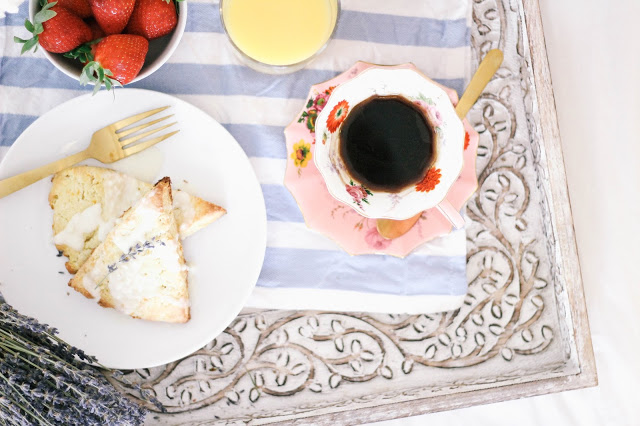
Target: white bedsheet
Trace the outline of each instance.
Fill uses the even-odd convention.
[[[640,36],[636,28],[640,9],[639,0],[618,0],[610,2],[591,0],[540,0],[546,40],[556,99],[573,213],[599,379],[598,387],[379,423],[375,426],[448,425],[537,426],[544,425],[615,426],[640,426],[640,282],[635,269],[640,263],[640,91]]]

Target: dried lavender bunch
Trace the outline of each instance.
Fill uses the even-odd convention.
[[[40,425],[138,425],[143,422],[146,411],[117,391],[106,379],[97,368],[86,363],[90,362],[97,366],[97,360],[56,337],[57,330],[20,314],[3,300],[0,294],[0,424]]]

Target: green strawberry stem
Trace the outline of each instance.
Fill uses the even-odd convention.
[[[34,36],[29,39],[22,39],[14,35],[14,42],[23,44],[21,55],[35,47],[34,52],[37,51],[39,36],[44,30],[42,23],[58,15],[55,11],[49,10],[58,3],[57,2],[45,3],[40,11],[34,15],[34,21],[32,24],[27,18],[25,21],[25,28]]]
[[[76,48],[68,52],[64,53],[65,57],[78,60],[84,64],[79,80],[80,84],[84,86],[90,83],[94,84],[93,94],[95,95],[104,83],[106,90],[111,90],[113,86],[118,86],[122,87],[121,83],[112,78],[114,74],[108,69],[104,69],[99,62],[94,61],[94,56],[92,50],[93,45],[98,43],[103,39],[97,39],[90,42],[83,44]]]
[[[92,46],[100,42],[103,38],[100,38],[87,43],[83,44],[72,50],[62,55],[68,58],[75,59],[85,64],[93,60]]]
[[[95,95],[100,89],[103,83],[107,90],[111,90],[113,86],[118,86],[122,87],[122,84],[113,78],[113,73],[108,69],[104,69],[100,63],[92,60],[84,66],[84,67],[80,76],[80,84],[84,86],[90,83],[94,83],[93,95]]]

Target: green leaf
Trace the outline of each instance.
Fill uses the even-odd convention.
[[[115,87],[122,87],[122,85],[116,80],[112,79],[108,77],[105,77],[104,83],[107,91],[111,91],[113,92],[114,100],[115,98]],[[104,72],[106,74],[113,74],[107,69],[105,69]]]
[[[82,86],[86,85],[91,82],[96,80],[95,74],[96,66],[100,66],[96,62],[92,61],[87,63],[82,70],[79,81]]]
[[[56,16],[58,14],[54,11],[50,10],[44,10],[44,9],[34,16],[34,20],[36,24],[45,22]]]
[[[110,78],[114,74],[109,70],[103,68],[98,62],[92,61],[85,65],[80,76],[80,82],[82,85],[86,85],[91,82],[94,84],[93,95],[95,95],[100,89],[103,83],[107,90],[111,90],[116,86],[122,86],[117,80]]]
[[[310,98],[306,106],[306,108],[310,108],[313,104],[313,100],[314,99]]]
[[[27,40],[14,36],[14,42],[23,44],[23,46],[21,50],[21,54],[23,54],[28,51],[35,46],[37,47],[38,40],[38,36],[37,35]]]
[[[35,14],[34,19],[34,25],[40,24],[56,16],[56,11],[49,10],[58,3],[56,1],[51,3],[47,3],[39,12]]]
[[[35,28],[33,24],[27,19],[26,18],[24,26],[30,33],[34,33],[35,32]]]
[[[80,62],[87,63],[93,60],[93,55],[91,50],[91,46],[94,42],[90,42],[79,46],[72,50],[63,54],[65,57],[79,60]]]
[[[83,71],[80,75],[79,80],[80,85],[84,86],[88,84],[90,80],[88,78],[86,74],[83,69]]]
[[[36,36],[32,38],[25,43],[21,51],[21,55],[22,54],[30,50],[31,50],[35,45],[37,50],[38,36]]]
[[[39,3],[41,7],[42,7],[46,6],[47,2],[47,0],[40,0]]]

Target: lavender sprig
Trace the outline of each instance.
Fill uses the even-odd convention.
[[[5,302],[0,294],[0,424],[39,425],[101,425],[105,424],[138,425],[143,422],[146,411],[118,392],[106,379],[99,369],[96,359],[69,345],[56,336],[57,330],[20,314]],[[93,362],[91,366],[83,361]]]
[[[108,271],[107,276],[118,269],[118,264],[122,263],[126,263],[131,260],[135,260],[136,256],[155,248],[157,244],[162,246],[166,245],[164,241],[158,239],[158,236],[154,236],[151,240],[146,241],[143,243],[138,242],[134,245],[130,247],[128,252],[122,254],[118,261],[111,264],[107,266]],[[106,276],[95,286],[98,288],[102,285]]]

